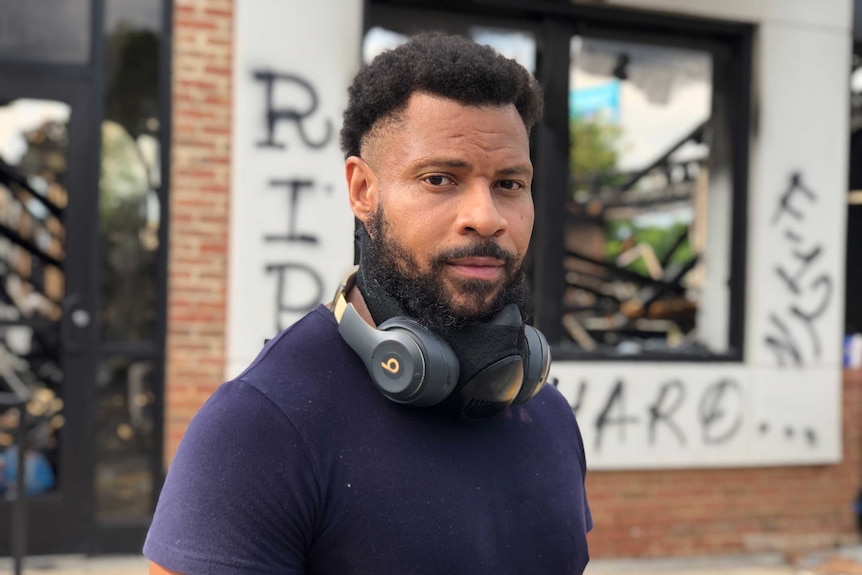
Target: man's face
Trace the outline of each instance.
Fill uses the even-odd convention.
[[[362,198],[357,202],[351,189],[351,199],[355,214],[366,226],[375,247],[371,265],[398,268],[380,271],[419,282],[439,301],[433,302],[464,318],[481,318],[492,312],[520,286],[522,262],[529,243],[534,217],[531,189],[532,172],[527,131],[514,106],[488,107],[465,106],[447,99],[420,93],[413,95],[400,118],[379,127],[363,146],[364,169],[370,169]],[[349,184],[352,171],[348,166]]]

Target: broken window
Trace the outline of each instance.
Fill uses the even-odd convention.
[[[545,94],[545,117],[531,134],[536,220],[526,264],[532,295],[530,319],[548,338],[556,359],[742,359],[744,329],[745,229],[752,28],[748,25],[664,18],[646,13],[627,19],[621,11],[592,11],[573,6],[551,12],[538,6],[508,17],[491,9],[459,13],[453,10],[434,10],[421,1],[410,7],[372,1],[363,50],[364,62],[418,32],[439,30],[471,37],[518,61],[535,74]]]
[[[733,222],[733,184],[727,159],[728,132],[721,104],[714,99],[716,74],[713,54],[707,50],[575,35],[571,40],[569,87],[569,181],[565,207],[563,272],[565,283],[560,318],[563,327],[559,345],[563,348],[614,355],[672,354],[703,358],[731,352],[733,345],[730,335]]]

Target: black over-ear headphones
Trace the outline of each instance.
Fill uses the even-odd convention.
[[[409,317],[399,316],[385,321],[376,328],[369,325],[345,298],[355,283],[356,275],[354,271],[339,287],[333,302],[333,311],[340,335],[364,362],[373,382],[383,395],[395,402],[420,407],[437,405],[448,399],[460,416],[469,419],[478,419],[494,415],[511,405],[525,402],[537,394],[546,382],[550,365],[550,349],[543,334],[531,326],[523,325],[526,353],[499,358],[465,382],[459,382],[460,370],[458,357],[446,341]],[[514,304],[496,316],[492,323],[522,326],[520,313]]]

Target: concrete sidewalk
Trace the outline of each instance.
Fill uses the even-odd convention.
[[[148,575],[148,561],[140,556],[118,556],[100,557],[68,556],[39,556],[37,557],[27,557],[23,563],[23,574],[28,575]],[[1,558],[0,563],[0,575],[12,575],[14,566],[10,558]]]
[[[635,574],[650,575],[862,575],[862,547],[846,547],[826,551],[814,552],[798,556],[791,561],[785,554],[777,553],[747,554],[741,555],[673,558],[628,559],[620,560],[607,559],[591,561],[585,575],[631,575]]]
[[[795,575],[799,572],[789,565],[785,559],[778,555],[741,555],[739,556],[664,558],[634,559],[600,559],[591,561],[586,571],[586,575],[684,575]]]
[[[801,557],[791,565],[783,554],[752,554],[744,555],[676,558],[622,559],[597,559],[590,562],[585,575],[826,575],[862,575],[862,547],[848,547],[827,551],[812,553]],[[139,556],[116,556],[87,558],[82,556],[45,556],[27,558],[24,563],[24,575],[147,575],[148,565],[146,560]],[[0,562],[0,575],[6,575],[14,572],[11,559],[3,558]]]

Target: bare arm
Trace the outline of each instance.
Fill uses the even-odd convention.
[[[177,572],[168,570],[160,566],[153,562],[150,562],[149,575],[182,575]]]

